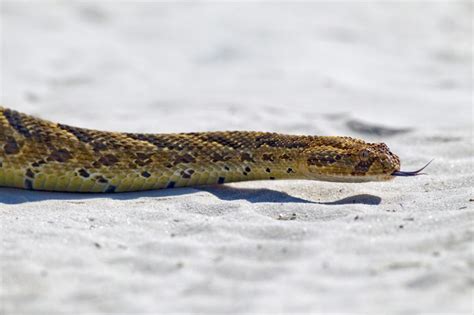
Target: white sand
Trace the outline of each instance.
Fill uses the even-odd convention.
[[[79,195],[0,189],[1,255],[1,314],[171,313],[175,312],[260,313],[332,312],[382,314],[473,313],[473,195],[472,30],[472,2],[432,2],[338,3],[196,4],[91,2],[1,1],[1,104],[56,121],[85,127],[136,132],[163,132],[244,129],[301,134],[348,135],[386,143],[401,157],[404,169],[412,170],[435,158],[426,176],[383,183],[347,184],[301,181],[251,182],[199,189],[184,189],[113,195]]]

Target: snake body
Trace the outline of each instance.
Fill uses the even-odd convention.
[[[38,190],[80,192],[119,192],[226,183],[251,180],[302,179],[355,182],[388,180],[393,178],[392,174],[400,169],[400,160],[382,143],[370,143],[348,137],[322,136],[301,136],[262,132],[238,131],[165,134],[150,134],[107,132],[74,127],[48,121],[0,107],[0,186]]]

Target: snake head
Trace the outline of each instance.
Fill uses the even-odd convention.
[[[384,181],[393,179],[395,174],[400,173],[400,160],[398,156],[392,153],[384,143],[367,143],[361,140],[354,139],[347,137],[324,137],[322,147],[319,141],[311,148],[306,153],[306,167],[308,168],[309,178],[319,180],[342,182]]]

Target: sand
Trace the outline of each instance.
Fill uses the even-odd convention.
[[[62,194],[0,188],[1,284],[1,314],[70,314],[239,313],[473,314],[474,262],[472,60],[472,2],[341,2],[193,3],[85,1],[1,1],[1,104],[62,123],[98,129],[144,132],[166,132],[220,130],[259,130],[298,134],[347,135],[387,144],[402,160],[403,169],[412,170],[435,158],[426,175],[380,183],[349,184],[308,181],[259,181],[217,186],[110,195]]]

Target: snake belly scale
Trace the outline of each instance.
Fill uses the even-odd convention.
[[[121,133],[92,130],[55,123],[0,107],[0,186],[37,190],[75,192],[120,192],[227,183],[240,181],[284,179],[302,179],[353,182],[392,180],[392,174],[400,169],[400,159],[382,143],[369,143],[349,137],[288,135],[265,132],[241,131],[162,134]]]

